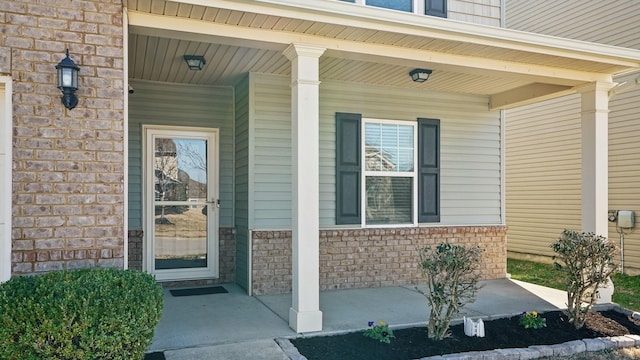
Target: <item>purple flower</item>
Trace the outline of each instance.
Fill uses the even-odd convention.
[[[375,321],[369,321],[368,324],[369,327],[373,326],[374,322]]]

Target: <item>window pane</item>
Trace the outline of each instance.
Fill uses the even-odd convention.
[[[390,9],[398,10],[408,12],[412,12],[412,0],[366,0],[366,4],[368,5],[385,8]]]
[[[365,157],[366,155],[365,170],[368,171],[403,172],[411,172],[414,168],[414,149],[413,145],[414,141],[414,127],[410,125],[365,123]]]
[[[413,178],[403,177],[384,177],[376,176],[366,178],[366,224],[391,224],[412,223],[413,215],[412,211],[413,207],[412,198]]]

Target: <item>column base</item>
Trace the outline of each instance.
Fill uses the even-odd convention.
[[[290,308],[289,313],[289,325],[292,329],[298,333],[313,332],[322,331],[322,313],[320,310],[308,311],[304,311],[300,312],[293,308]]]

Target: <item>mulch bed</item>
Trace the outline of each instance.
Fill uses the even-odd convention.
[[[462,324],[450,327],[451,336],[441,341],[428,340],[426,327],[421,327],[393,330],[395,337],[389,345],[364,336],[361,332],[342,335],[299,338],[291,340],[301,354],[309,360],[339,359],[343,360],[358,359],[378,359],[409,360],[430,356],[472,351],[527,347],[533,345],[551,345],[579,339],[635,334],[640,335],[640,321],[615,311],[592,312],[584,328],[577,330],[569,323],[566,315],[559,311],[553,311],[539,315],[546,318],[547,327],[540,329],[526,329],[518,323],[518,316],[485,322],[485,338],[465,336]]]

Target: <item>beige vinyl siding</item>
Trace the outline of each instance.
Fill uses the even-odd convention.
[[[506,0],[505,13],[506,27],[513,29],[606,44],[631,48],[640,49],[640,39],[637,28],[640,21],[640,2],[636,0],[601,1],[593,0],[547,0],[543,1],[513,0]]]
[[[498,224],[502,223],[501,210],[500,118],[499,112],[487,110],[488,98],[476,96],[466,96],[417,91],[409,89],[379,87],[333,81],[323,81],[320,87],[320,225],[325,228],[335,226],[335,112],[356,112],[372,118],[415,121],[419,117],[441,118],[441,224]],[[254,212],[255,220],[252,228],[289,228],[291,211],[291,165],[290,90],[288,77],[252,73],[251,79],[255,90],[255,141]]]
[[[500,25],[501,0],[447,0],[447,18],[455,20],[468,22],[492,26],[499,27]]]
[[[580,187],[580,99],[577,95],[506,112],[506,216],[508,229],[508,251],[517,253],[548,256],[553,254],[548,246],[564,228],[581,229]],[[542,2],[507,0],[505,11],[508,28],[632,48],[640,49],[640,37],[636,26],[640,23],[640,2],[635,0],[613,1],[556,0]],[[640,87],[616,95],[609,100],[609,210],[633,210],[640,215],[640,139]],[[630,273],[640,273],[640,234],[637,230],[625,235],[625,266]],[[619,244],[619,235],[614,223],[610,223],[608,237]],[[556,139],[558,144],[553,145],[534,136],[541,132]],[[543,179],[527,177],[528,168],[531,173],[544,175]]]
[[[249,289],[249,221],[248,217],[249,211],[249,112],[249,85],[248,76],[246,76],[236,84],[234,89],[235,99],[235,216],[236,238],[236,282],[245,289]]]
[[[220,227],[233,227],[233,183],[234,179],[233,98],[233,89],[229,87],[210,87],[138,81],[130,81],[135,90],[129,97],[129,229],[142,229],[142,131],[142,125],[163,125],[220,128],[219,158],[220,208]]]
[[[580,229],[581,219],[581,149],[580,98],[578,94],[507,111],[505,116],[506,146],[506,222],[508,226],[508,250],[522,253],[552,256],[552,251],[549,246],[558,236],[563,229]]]
[[[636,215],[636,227],[633,232],[624,235],[624,256],[625,268],[635,274],[640,274],[640,231],[638,231],[640,216],[640,86],[630,91],[616,96],[610,102],[609,149],[609,209],[622,210],[634,210]],[[620,236],[613,223],[610,223],[609,232],[609,238],[616,241],[619,245]]]

